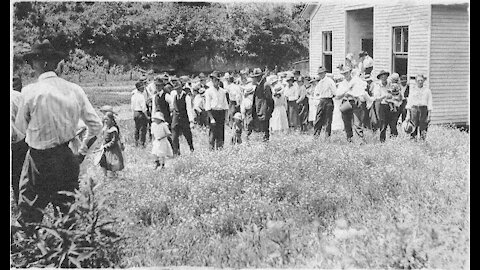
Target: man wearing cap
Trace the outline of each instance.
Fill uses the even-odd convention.
[[[420,139],[425,141],[429,122],[430,122],[431,118],[431,114],[433,107],[432,94],[429,88],[425,87],[424,83],[427,78],[422,74],[418,74],[416,77],[416,85],[410,89],[409,98],[408,96],[406,108],[408,110],[406,118],[406,121],[412,121],[415,128],[411,135],[411,139],[415,139],[420,132]]]
[[[407,78],[407,75],[401,75],[400,78],[400,85],[401,93],[403,97],[403,100],[399,110],[401,115],[401,120],[403,123],[406,118],[407,110],[405,109],[407,101],[407,99],[409,95],[409,86]]]
[[[390,128],[390,132],[391,136],[398,136],[397,125],[398,113],[391,110],[386,99],[391,98],[391,94],[389,92],[390,85],[387,80],[390,73],[382,69],[377,76],[378,82],[373,83],[372,94],[373,92],[373,97],[376,103],[375,106],[379,106],[378,109],[378,119],[380,130],[380,141],[384,142],[386,138],[386,132],[388,127]]]
[[[192,138],[192,134],[191,129],[194,125],[194,118],[195,118],[192,106],[191,96],[184,90],[186,89],[181,87],[171,92],[172,102],[173,107],[172,114],[172,122],[171,126],[172,132],[172,146],[174,155],[176,156],[180,155],[179,135],[183,134],[190,148],[190,151],[193,152],[194,148]]]
[[[319,136],[321,132],[322,127],[326,125],[326,135],[328,138],[331,134],[331,129],[333,117],[333,113],[334,107],[333,99],[336,94],[336,87],[334,81],[330,78],[326,76],[327,70],[322,66],[320,66],[317,72],[319,80],[313,92],[313,96],[317,99],[319,99],[314,126],[314,136]]]
[[[364,101],[368,99],[369,97],[366,91],[366,82],[362,81],[359,77],[352,77],[350,67],[344,67],[340,72],[344,76],[344,80],[339,83],[336,93],[336,98],[342,100],[341,109],[344,126],[348,142],[352,142],[353,133],[352,128],[352,123],[356,134],[362,139],[362,143],[365,143],[363,131],[363,111],[361,105]],[[350,109],[342,110],[345,107]],[[349,103],[351,104],[344,104]]]
[[[22,90],[24,101],[17,114],[15,125],[21,132],[26,135],[25,140],[29,147],[21,175],[19,187],[19,206],[21,213],[19,219],[25,222],[41,222],[43,218],[42,210],[51,202],[55,206],[59,206],[61,212],[66,214],[68,210],[66,203],[75,201],[72,197],[56,193],[60,191],[67,191],[72,192],[79,187],[79,166],[87,153],[88,149],[95,141],[97,134],[102,130],[102,123],[82,88],[59,77],[53,72],[62,56],[55,49],[47,39],[42,42],[34,44],[31,51],[23,57],[33,68],[38,78],[37,82],[25,86]],[[76,157],[68,146],[69,141],[75,137],[79,120],[83,120],[87,127],[87,134]]]
[[[28,148],[28,146],[25,141],[25,134],[16,128],[15,124],[17,113],[22,105],[23,99],[21,92],[22,86],[22,82],[20,77],[15,75],[13,78],[13,87],[10,91],[10,112],[11,120],[10,124],[11,144],[11,183],[14,195],[15,203],[18,204],[19,194],[19,183],[23,165]]]
[[[214,71],[210,76],[212,79],[212,86],[206,89],[205,96],[205,109],[209,117],[210,121],[209,140],[210,148],[211,150],[223,148],[224,140],[225,122],[226,110],[228,110],[228,103],[226,91],[220,87],[220,78],[218,72]]]
[[[148,122],[147,114],[147,110],[145,97],[143,93],[145,89],[145,84],[139,81],[135,84],[138,91],[131,97],[131,109],[133,113],[133,117],[135,124],[135,131],[134,135],[135,141],[135,146],[138,146],[140,140],[141,147],[145,147],[146,134],[147,130],[147,120]]]

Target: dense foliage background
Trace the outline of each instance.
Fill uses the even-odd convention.
[[[84,53],[92,58],[100,57],[108,73],[111,66],[116,65],[128,70],[137,66],[145,69],[192,72],[209,71],[217,69],[226,71],[251,66],[287,67],[290,63],[308,56],[308,22],[299,16],[304,4],[278,3],[227,3],[175,2],[16,2],[14,6],[13,33],[14,49],[16,53],[26,50],[37,39],[48,38],[56,48],[62,49],[67,54],[71,53],[78,54]]]

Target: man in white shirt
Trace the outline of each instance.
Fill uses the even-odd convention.
[[[297,101],[300,95],[299,88],[292,73],[286,77],[287,86],[284,89],[284,94],[287,100],[287,115],[290,128],[294,129],[298,128],[300,124],[299,117],[299,110],[298,106]]]
[[[214,71],[210,76],[212,79],[212,86],[207,89],[205,93],[205,110],[206,110],[210,120],[209,140],[210,148],[211,150],[223,148],[224,140],[225,122],[226,110],[228,110],[228,102],[225,90],[220,87],[220,78],[218,72]]]
[[[315,121],[314,126],[314,136],[319,136],[321,132],[322,127],[326,125],[326,135],[328,138],[331,134],[331,128],[333,117],[333,112],[334,108],[333,97],[335,97],[336,91],[336,87],[334,81],[330,78],[326,76],[327,70],[322,66],[320,66],[317,72],[319,77],[319,81],[315,87],[313,94],[314,97],[320,99],[317,109]]]
[[[15,203],[18,203],[19,195],[19,185],[22,169],[26,154],[28,150],[28,146],[25,141],[25,134],[16,128],[15,124],[16,116],[20,106],[22,106],[23,98],[21,92],[22,86],[22,82],[20,76],[13,76],[13,88],[10,92],[10,112],[11,120],[10,124],[11,144],[11,182],[14,195]]]
[[[344,127],[347,137],[347,142],[352,142],[353,133],[352,124],[357,135],[362,139],[362,143],[365,143],[363,131],[363,123],[364,111],[361,106],[362,102],[366,101],[369,97],[365,90],[367,85],[367,83],[357,77],[352,77],[351,70],[349,67],[345,67],[339,72],[344,76],[344,80],[339,83],[337,89],[335,98],[342,99],[341,109],[342,113],[342,119],[344,123]],[[351,103],[348,107],[352,107],[347,110],[342,110],[342,107],[347,107],[345,103]]]
[[[422,74],[418,74],[416,77],[416,85],[411,87],[410,91],[406,106],[407,112],[406,120],[411,121],[414,127],[414,131],[410,134],[412,139],[416,139],[419,132],[420,134],[420,139],[425,141],[429,122],[430,122],[431,118],[431,114],[433,107],[432,93],[430,89],[424,86],[424,83],[427,78]]]
[[[143,93],[145,89],[145,86],[143,82],[138,81],[135,85],[138,91],[132,95],[131,100],[131,109],[133,113],[133,117],[135,124],[135,131],[134,135],[135,141],[135,146],[138,146],[140,140],[141,145],[144,149],[145,145],[148,118],[147,117],[147,110],[145,97]]]
[[[21,212],[19,219],[24,222],[41,222],[43,218],[43,209],[50,203],[59,207],[61,212],[65,214],[68,212],[68,203],[73,202],[74,198],[58,193],[60,191],[74,192],[79,186],[78,180],[80,169],[79,165],[83,161],[88,149],[95,141],[102,128],[102,123],[82,88],[57,76],[54,71],[62,56],[47,39],[42,42],[33,44],[31,51],[24,55],[24,59],[34,68],[38,81],[22,88],[23,104],[19,109],[15,121],[15,126],[26,136],[25,141],[29,147],[20,179],[18,204]],[[79,155],[75,157],[68,145],[75,136],[80,118],[87,125],[87,133],[79,150]]]

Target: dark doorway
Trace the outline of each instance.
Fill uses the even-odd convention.
[[[362,45],[361,43],[362,50],[367,52],[369,56],[373,57],[373,39],[362,39]]]

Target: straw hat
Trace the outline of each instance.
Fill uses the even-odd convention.
[[[163,113],[159,111],[157,111],[152,114],[152,119],[157,119],[165,121]]]
[[[347,66],[343,66],[341,70],[340,69],[340,74],[344,74],[350,72],[351,72],[351,68]]]
[[[380,79],[381,76],[385,74],[388,76],[391,74],[387,71],[383,70],[381,70],[377,76],[377,79]]]
[[[250,77],[257,77],[263,75],[263,73],[260,68],[255,68],[250,75]]]
[[[115,113],[113,107],[109,105],[105,105],[101,107],[100,110],[101,112],[105,114],[105,113],[110,112],[116,115],[117,115],[116,111]]]
[[[322,66],[320,66],[317,71],[317,74],[325,73],[328,71]]]
[[[23,55],[24,60],[29,61],[33,60],[34,59],[55,60],[60,60],[64,55],[60,52],[55,49],[48,39],[46,39],[41,42],[37,41],[32,47],[30,51],[29,51]]]
[[[242,118],[242,116],[240,112],[236,112],[233,117],[234,119],[238,119],[241,120]]]

